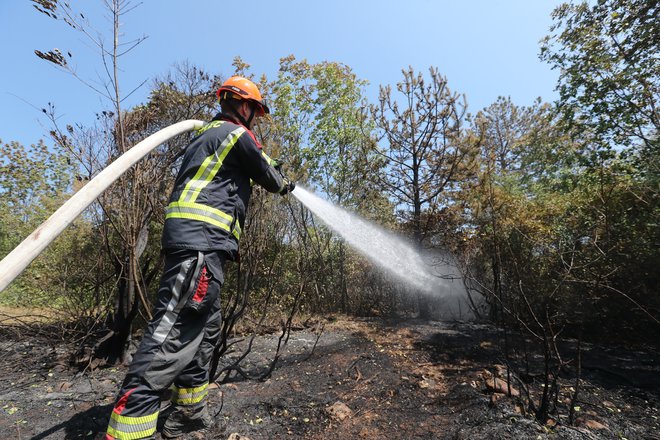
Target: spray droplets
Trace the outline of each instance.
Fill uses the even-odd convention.
[[[443,287],[440,279],[431,273],[431,269],[414,249],[402,239],[387,231],[329,202],[322,199],[298,185],[292,194],[330,228],[345,239],[347,243],[385,271],[414,288],[431,293],[438,293],[442,291]]]

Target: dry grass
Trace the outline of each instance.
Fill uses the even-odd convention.
[[[12,307],[0,305],[0,326],[30,325],[31,324],[52,324],[62,320],[63,317],[61,316],[59,311],[46,308]]]

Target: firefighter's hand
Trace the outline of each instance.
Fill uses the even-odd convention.
[[[282,189],[279,194],[283,196],[289,193],[294,190],[295,186],[295,182],[288,180],[285,176],[284,181],[284,185]]]

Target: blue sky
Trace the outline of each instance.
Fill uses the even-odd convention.
[[[123,17],[122,29],[124,41],[148,35],[144,42],[121,60],[120,83],[126,93],[144,81],[166,73],[177,62],[188,61],[212,73],[227,76],[232,73],[231,59],[239,55],[252,66],[252,72],[275,78],[280,58],[291,54],[308,62],[335,61],[349,65],[360,78],[369,81],[367,96],[375,100],[379,85],[394,84],[402,79],[401,70],[410,66],[425,73],[435,65],[448,80],[451,89],[467,96],[470,112],[474,112],[494,102],[498,96],[509,96],[517,105],[530,105],[537,96],[546,101],[554,101],[557,72],[538,59],[539,40],[549,33],[552,10],[562,2],[558,0],[406,0],[337,0],[321,2],[306,0],[255,0],[240,7],[232,6],[241,3],[206,0],[134,0],[131,4],[137,8]],[[99,57],[85,38],[65,25],[38,13],[27,0],[2,0],[0,4],[0,50],[3,60],[0,72],[0,138],[3,142],[18,141],[27,145],[48,138],[49,123],[39,110],[51,102],[56,106],[61,123],[92,124],[95,113],[108,108],[110,104],[74,78],[36,57],[33,50],[47,51],[55,48],[72,51],[74,64],[81,77],[92,81],[104,73]],[[98,30],[111,37],[111,25],[100,0],[69,0],[75,8],[92,20]],[[143,86],[125,103],[130,106],[144,101],[150,88]]]

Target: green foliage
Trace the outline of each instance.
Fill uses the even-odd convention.
[[[377,172],[380,162],[364,148],[371,142],[370,129],[360,112],[364,100],[362,93],[367,81],[358,79],[348,66],[334,62],[310,64],[306,61],[296,61],[292,55],[281,60],[278,77],[272,86],[275,110],[274,117],[278,136],[273,140],[282,145],[281,154],[289,158],[289,166],[310,184],[315,186],[333,200],[341,201],[345,206],[358,207],[366,195],[375,195],[366,184],[366,174]]]
[[[503,312],[524,323],[538,334],[551,333],[567,325],[573,332],[582,331],[591,336],[603,336],[607,333],[599,329],[603,320],[617,319],[617,336],[639,337],[644,326],[656,327],[660,310],[660,299],[652,286],[658,285],[658,277],[650,268],[656,266],[660,256],[656,247],[658,232],[653,220],[658,214],[656,191],[639,172],[634,162],[621,157],[595,160],[584,153],[597,148],[586,139],[564,134],[544,105],[521,109],[506,101],[500,100],[476,116],[474,123],[482,142],[481,164],[479,178],[471,192],[465,195],[470,207],[467,219],[475,228],[470,240],[476,249],[473,272],[479,274],[479,282],[496,315]]]
[[[660,64],[657,57],[660,52],[660,27],[658,19],[660,8],[659,3],[645,0],[599,0],[595,2],[566,3],[559,6],[553,13],[554,23],[551,34],[544,40],[541,50],[541,57],[560,71],[559,85],[560,107],[566,122],[594,134],[602,145],[644,146],[658,152],[658,133],[660,126],[660,115],[658,111],[658,102],[660,95]]]
[[[659,235],[658,226],[659,127],[658,100],[660,96],[660,66],[657,55],[660,51],[658,18],[659,8],[658,3],[636,0],[600,0],[573,4],[562,4],[553,13],[554,23],[551,34],[543,41],[541,57],[560,70],[558,111],[574,145],[572,154],[562,160],[564,172],[556,181],[562,185],[558,189],[574,195],[569,206],[572,222],[567,230],[580,237],[575,257],[578,262],[580,292],[590,299],[592,314],[582,316],[581,322],[593,322],[592,327],[597,328],[597,318],[617,319],[623,328],[631,330],[650,323],[650,328],[657,329],[660,305],[657,289],[658,281],[653,269],[660,261],[657,244]]]
[[[0,193],[2,197],[0,204],[0,256],[4,257],[57,209],[70,193],[75,170],[66,154],[56,147],[48,148],[43,142],[27,147],[15,142],[3,145],[0,149]],[[3,292],[0,301],[11,304],[22,305],[36,305],[49,303],[58,298],[61,293],[51,281],[57,273],[52,266],[71,257],[57,250],[57,246],[53,245],[27,269],[28,270]],[[59,238],[61,242],[67,238]],[[68,260],[70,264],[76,260]],[[78,234],[81,239],[85,236]]]
[[[12,214],[19,216],[22,220],[27,221],[37,213],[34,212],[27,213],[26,209],[33,209],[39,205],[39,199],[46,197],[52,197],[69,189],[73,169],[68,158],[57,148],[51,150],[41,141],[36,145],[25,147],[13,141],[0,147],[0,192],[3,202],[12,210]]]
[[[500,99],[475,117],[473,127],[481,145],[479,173],[470,191],[462,194],[466,203],[465,220],[468,225],[463,244],[458,246],[468,285],[487,300],[489,316],[505,329],[504,349],[509,368],[522,374],[529,371],[530,364],[516,355],[522,349],[526,360],[532,352],[544,358],[543,395],[527,401],[538,420],[544,422],[550,414],[557,412],[556,397],[560,394],[556,379],[577,360],[557,342],[566,337],[607,342],[656,343],[660,335],[660,301],[657,268],[660,257],[657,222],[658,215],[657,188],[650,184],[649,174],[640,171],[637,160],[601,147],[601,139],[590,138],[586,133],[564,132],[565,125],[557,124],[548,106],[517,107],[508,100]],[[513,347],[510,329],[523,333],[528,342]],[[575,400],[580,379],[571,394]]]
[[[263,143],[277,156],[285,159],[285,171],[300,183],[314,189],[333,201],[373,218],[390,219],[391,206],[380,190],[371,183],[370,175],[380,172],[384,162],[368,147],[372,144],[370,123],[360,110],[364,106],[363,89],[367,82],[358,79],[348,66],[335,62],[308,63],[289,56],[281,60],[277,79],[268,86],[274,112],[270,130]],[[306,306],[320,312],[338,307],[345,311],[352,307],[347,288],[353,281],[354,274],[349,270],[350,256],[343,242],[334,238],[323,225],[313,223],[310,215],[299,212],[288,223],[297,228],[289,233],[297,239],[292,250],[308,252],[306,264],[291,268],[297,275],[298,283],[314,284]],[[314,281],[305,281],[308,276],[300,272],[303,266],[319,275]]]

